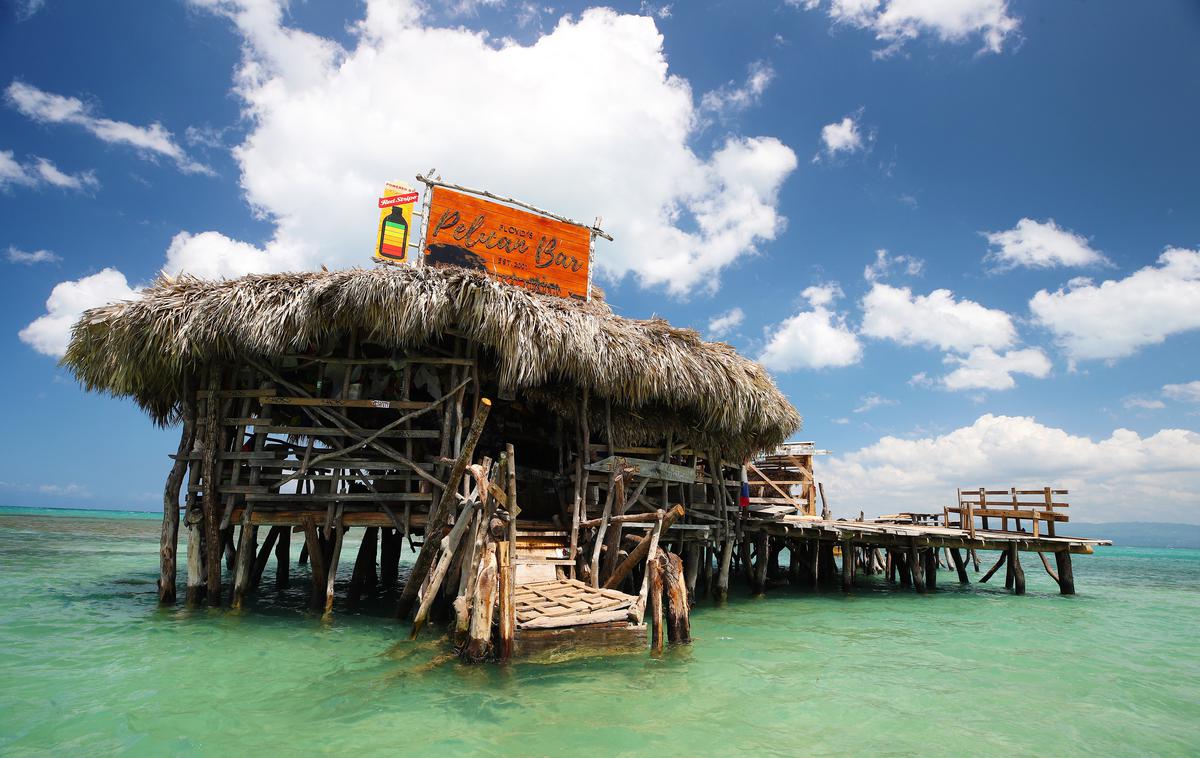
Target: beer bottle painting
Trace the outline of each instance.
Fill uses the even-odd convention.
[[[402,206],[395,205],[390,208],[390,213],[384,217],[380,231],[378,255],[383,258],[400,261],[406,260],[409,225],[404,216]]]

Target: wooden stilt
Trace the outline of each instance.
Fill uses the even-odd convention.
[[[959,548],[952,548],[950,551],[951,557],[957,573],[960,584],[969,584],[969,580],[965,560]]]
[[[924,551],[925,569],[924,576],[926,584],[926,591],[931,592],[936,591],[937,580],[938,558],[938,551],[935,549],[928,549]]]
[[[769,537],[766,531],[761,531],[756,535],[755,544],[755,560],[753,566],[753,570],[751,586],[751,593],[756,596],[762,595],[765,591],[767,571],[770,557],[770,546]]]
[[[914,539],[906,555],[906,559],[911,571],[913,588],[919,593],[924,594],[926,591],[925,573],[919,550]]]
[[[651,621],[652,625],[651,648],[653,654],[661,654],[664,647],[664,628],[662,563],[660,551],[656,559],[648,562],[647,568],[649,572],[649,600],[651,608]]]
[[[357,553],[349,590],[349,598],[352,602],[356,602],[367,588],[376,584],[376,561],[378,546],[379,527],[366,528]]]
[[[309,548],[306,540],[302,545],[298,560],[298,565],[301,566],[308,564],[309,552]]]
[[[176,564],[178,548],[179,516],[180,507],[179,495],[189,464],[189,454],[192,450],[195,433],[195,395],[190,381],[185,379],[182,389],[182,400],[183,421],[179,444],[164,488],[163,505],[163,521],[160,540],[160,575],[158,583],[159,604],[173,604],[176,600]]]
[[[305,542],[308,552],[311,569],[312,589],[310,600],[310,607],[315,610],[323,608],[326,577],[324,551],[321,545],[315,518],[310,515],[303,515],[302,521],[305,537]]]
[[[1018,546],[1016,542],[1011,542],[1009,548],[1009,565],[1011,566],[1014,583],[1014,592],[1018,595],[1023,595],[1026,591],[1025,575],[1020,562]]]
[[[842,546],[841,587],[842,591],[848,593],[852,591],[853,585],[854,544],[848,541],[843,541]]]
[[[894,582],[896,579],[896,568],[892,549],[886,549],[886,559],[885,574],[887,582]]]
[[[1072,595],[1076,594],[1073,576],[1073,571],[1071,555],[1067,550],[1063,550],[1055,552],[1055,559],[1059,580],[1060,594],[1065,595]]]
[[[683,562],[679,556],[670,552],[662,554],[662,579],[664,594],[664,612],[668,641],[674,644],[686,644],[691,642],[688,597],[683,572]]]
[[[703,551],[702,545],[698,542],[685,543],[684,552],[684,575],[689,603],[694,603],[700,569],[700,556]]]
[[[269,531],[254,561],[249,582],[249,590],[256,590],[259,585],[272,551],[279,537],[287,528],[280,526],[273,526]]]
[[[324,612],[327,614],[331,612],[334,598],[334,589],[338,565],[344,537],[346,530],[343,526],[343,516],[344,506],[339,502],[334,520],[333,546],[327,563],[324,602]]]
[[[714,597],[717,602],[724,602],[727,598],[728,594],[730,570],[732,561],[734,541],[732,535],[727,535],[722,543],[717,576],[715,587]]]
[[[912,586],[912,575],[909,564],[907,551],[902,550],[888,551],[893,553],[893,562],[898,576],[900,588],[907,588]]]
[[[234,574],[234,583],[231,607],[239,610],[243,605],[245,594],[249,586],[251,570],[255,559],[253,539],[253,527],[251,523],[252,505],[246,505],[240,529]]]
[[[186,604],[190,607],[197,605],[202,601],[205,590],[203,562],[203,551],[201,525],[196,522],[188,525]]]
[[[289,586],[290,558],[290,543],[292,531],[291,526],[283,526],[278,536],[275,551],[276,561],[275,590],[282,590]]]
[[[499,615],[498,634],[499,642],[497,656],[499,660],[506,661],[511,658],[515,636],[515,575],[511,552],[512,545],[509,540],[505,539],[496,542],[498,573],[498,593]]]

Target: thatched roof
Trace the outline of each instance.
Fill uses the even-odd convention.
[[[172,422],[179,410],[182,379],[210,360],[235,361],[244,356],[275,357],[299,351],[359,326],[361,339],[392,348],[414,348],[437,339],[451,330],[469,337],[494,356],[501,385],[534,398],[555,387],[585,386],[594,400],[611,399],[615,424],[626,438],[672,430],[677,440],[744,453],[777,445],[800,426],[799,415],[760,365],[738,355],[730,345],[703,341],[694,330],[677,328],[662,320],[635,320],[615,316],[602,300],[586,304],[531,293],[464,269],[379,267],[371,269],[252,275],[233,280],[210,281],[187,277],[158,280],[137,299],[88,310],[76,324],[64,362],[87,388],[134,399],[160,424]]]

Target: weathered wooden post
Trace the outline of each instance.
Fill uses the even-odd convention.
[[[923,595],[926,591],[925,573],[922,559],[914,537],[910,544],[906,559],[912,575],[912,583],[915,590]]]
[[[764,526],[756,536],[755,545],[755,556],[753,566],[751,593],[755,596],[763,595],[765,592],[767,572],[770,560],[770,544],[769,537]]]
[[[1065,595],[1072,595],[1076,594],[1073,578],[1072,560],[1069,551],[1065,550],[1055,551],[1055,558],[1060,590],[1060,594]]]
[[[215,365],[210,365],[206,384],[208,391],[205,407],[205,432],[203,436],[202,463],[203,490],[202,507],[204,530],[206,585],[206,599],[210,606],[219,607],[221,603],[221,559],[222,537],[219,529],[218,498],[218,480],[219,430],[221,415],[221,401],[218,395],[221,385],[221,370]]]
[[[285,589],[289,586],[290,558],[290,540],[292,531],[290,526],[281,526],[275,549],[276,564],[275,587],[279,591]]]
[[[956,570],[960,583],[965,584],[969,584],[969,580],[967,572],[965,560],[959,548],[952,548],[950,551],[952,560]]]
[[[844,540],[842,546],[841,587],[842,591],[848,593],[852,591],[853,587],[853,577],[854,547],[852,541]]]
[[[1020,563],[1019,556],[1018,543],[1014,541],[1009,544],[1009,563],[1013,580],[1015,594],[1020,595],[1025,594],[1026,588],[1025,575]]]
[[[179,496],[185,475],[188,470],[195,432],[196,410],[196,400],[190,377],[184,379],[182,389],[182,411],[183,421],[180,439],[164,489],[163,505],[164,509],[160,543],[160,575],[158,583],[158,595],[160,604],[173,604],[176,600],[176,563],[177,559],[180,503]]]

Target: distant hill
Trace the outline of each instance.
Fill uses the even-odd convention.
[[[1079,523],[1073,521],[1059,528],[1064,534],[1108,539],[1121,546],[1181,548],[1193,548],[1200,549],[1200,525],[1158,522],[1137,522]]]

